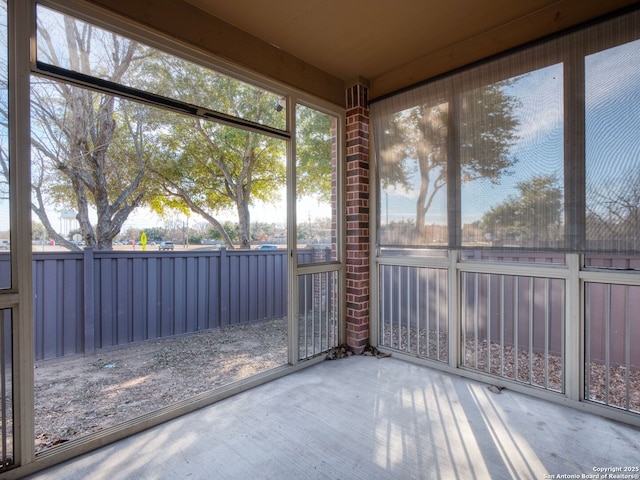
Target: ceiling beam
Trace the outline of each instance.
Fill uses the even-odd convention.
[[[91,3],[98,5],[172,37],[200,48],[222,59],[271,79],[318,97],[339,106],[344,106],[344,82],[272,45],[268,44],[257,38],[181,0],[155,0],[151,1],[127,0],[87,0]]]

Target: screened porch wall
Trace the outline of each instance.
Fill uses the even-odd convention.
[[[634,424],[640,424],[640,352],[635,341],[640,333],[637,313],[640,299],[640,280],[637,273],[593,270],[574,260],[561,268],[527,264],[472,263],[453,259],[449,268],[422,258],[405,259],[400,263],[394,257],[377,257],[377,330],[378,348],[400,357],[482,380],[488,383],[527,392],[562,402],[567,400],[587,403],[600,414]],[[451,302],[447,294],[452,284],[456,286]],[[568,260],[581,258],[568,253]]]
[[[375,102],[371,106],[377,180],[377,225],[374,290],[378,295],[372,336],[382,350],[505,387],[518,389],[562,402],[578,402],[604,415],[640,425],[640,351],[634,343],[639,334],[640,263],[640,166],[637,150],[640,122],[630,109],[637,111],[640,82],[640,14],[636,11],[515,52]]]

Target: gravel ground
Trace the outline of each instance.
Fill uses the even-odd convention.
[[[473,339],[467,339],[464,355],[464,367],[554,391],[562,392],[563,364],[560,355],[550,353],[545,360],[544,352],[533,352],[530,357],[528,349],[516,349],[509,345],[502,347],[496,343],[490,343],[490,354],[487,358],[487,340],[479,340],[476,345]],[[609,368],[607,381],[607,369],[603,364],[592,362],[589,369],[589,385],[588,394],[589,400],[633,411],[640,413],[640,369],[627,369],[623,366],[614,365]],[[448,341],[446,332],[409,329],[395,325],[388,329],[388,324],[382,339],[383,345],[396,350],[421,357],[444,362],[448,362]],[[629,403],[627,407],[627,385],[629,392]],[[518,364],[516,369],[516,354]]]
[[[35,437],[37,451],[107,428],[201,393],[285,364],[287,360],[287,339],[285,318],[246,325],[242,325],[180,337],[148,342],[102,351],[95,355],[37,363],[35,373]],[[527,350],[519,350],[517,373],[515,367],[515,348],[491,344],[491,355],[487,359],[487,343],[467,340],[464,366],[507,378],[521,382],[557,391],[561,390],[562,364],[560,356],[550,355],[546,362],[543,354],[534,352],[531,359]],[[593,363],[589,369],[590,381],[589,397],[593,400],[626,409],[627,385],[629,389],[629,410],[640,412],[640,370],[628,371],[622,367],[610,367],[608,383],[604,366]],[[393,349],[446,362],[448,357],[446,332],[419,332],[394,329],[386,332],[382,342]],[[325,344],[307,348],[310,352],[321,351]]]
[[[44,449],[123,422],[196,395],[287,363],[287,339],[285,318],[263,322],[198,333],[191,335],[141,343],[125,347],[102,351],[95,355],[37,363],[35,371],[35,440],[37,452]]]

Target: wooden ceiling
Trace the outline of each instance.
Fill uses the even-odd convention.
[[[618,10],[637,2],[629,0],[456,0],[445,1],[419,0],[155,0],[134,3],[129,0],[90,0],[208,49],[243,66],[333,101],[342,102],[344,86],[357,79],[370,82],[370,93],[374,98],[473,62]]]

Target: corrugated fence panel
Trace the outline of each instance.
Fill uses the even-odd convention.
[[[219,257],[208,257],[209,265],[202,269],[204,274],[207,278],[208,285],[204,284],[200,284],[200,288],[205,290],[202,293],[204,298],[203,302],[205,307],[204,311],[206,315],[205,320],[206,329],[216,328],[222,325],[222,312],[221,299],[222,291],[220,278],[222,275],[221,273],[222,251]],[[211,291],[211,295],[206,294]]]
[[[141,265],[142,271],[142,282],[140,285],[138,294],[146,308],[146,315],[142,317],[141,328],[145,335],[144,339],[153,339],[161,336],[159,322],[160,310],[160,294],[157,283],[159,276],[160,258],[148,259],[144,258]]]
[[[630,366],[640,368],[640,348],[637,348],[637,341],[639,337],[636,332],[640,332],[640,321],[637,313],[640,309],[640,287],[588,282],[587,287],[587,320],[585,328],[588,333],[588,348],[590,360],[597,363],[603,364],[608,361],[611,365],[625,365],[627,361],[627,354]]]
[[[198,304],[197,299],[197,295],[198,291],[197,286],[197,259],[193,257],[188,257],[186,260],[186,283],[185,281],[186,290],[185,301],[186,299],[185,320],[185,331],[194,332],[198,330],[197,308]]]
[[[257,257],[249,257],[249,272],[248,276],[249,290],[249,298],[254,299],[247,302],[249,311],[248,312],[249,318],[258,319],[258,305],[260,302],[261,297],[263,297],[263,292],[259,291],[258,284],[258,268],[261,258],[256,256]]]
[[[34,253],[33,272],[34,294],[34,337],[35,359],[39,360],[75,354],[84,351],[84,330],[81,322],[84,305],[82,295],[82,253]]]
[[[220,277],[227,280],[230,324],[249,322],[278,317],[286,315],[286,279],[287,251],[283,249],[262,251],[226,251],[227,261],[222,263],[227,272]]]
[[[33,253],[34,309],[34,340],[36,361],[93,352],[97,349],[181,334],[285,316],[287,305],[287,250],[237,250],[154,252],[126,251],[94,252],[88,249],[83,252]],[[9,275],[9,262],[0,254],[0,275]],[[300,261],[312,255],[311,250],[298,250]]]
[[[133,325],[131,312],[132,306],[132,301],[131,292],[132,286],[131,282],[132,276],[129,268],[133,259],[119,258],[115,261],[116,270],[114,290],[117,294],[115,299],[117,310],[115,319],[116,321],[116,340],[118,345],[130,343],[133,339]]]
[[[553,279],[518,276],[463,273],[463,310],[466,314],[464,334],[468,336],[478,335],[478,338],[499,342],[502,334],[506,345],[527,345],[532,342],[534,351],[544,352],[546,344],[553,353],[560,354],[562,346],[562,330],[564,306],[564,281],[560,279]]]
[[[6,289],[11,287],[11,271],[10,252],[6,251],[0,253],[0,289]]]
[[[160,259],[160,271],[157,278],[160,283],[160,291],[161,293],[159,301],[160,307],[160,337],[170,336],[174,334],[173,324],[174,306],[175,301],[173,293],[173,287],[175,280],[175,260],[170,257],[164,257]]]
[[[148,288],[147,279],[147,269],[144,268],[147,263],[144,258],[134,258],[132,261],[132,286],[134,298],[139,295],[138,301],[132,302],[133,334],[133,341],[136,342],[148,339],[148,326],[147,321],[141,320],[147,318],[148,306],[148,295],[144,295]]]
[[[81,291],[82,285],[76,280],[82,276],[82,262],[75,259],[65,259],[63,262],[63,289],[62,293],[63,301],[63,317],[62,324],[63,328],[61,349],[64,355],[71,355],[80,349],[83,349],[84,339],[84,330],[81,323],[77,321],[77,318],[82,318],[83,305]]]

